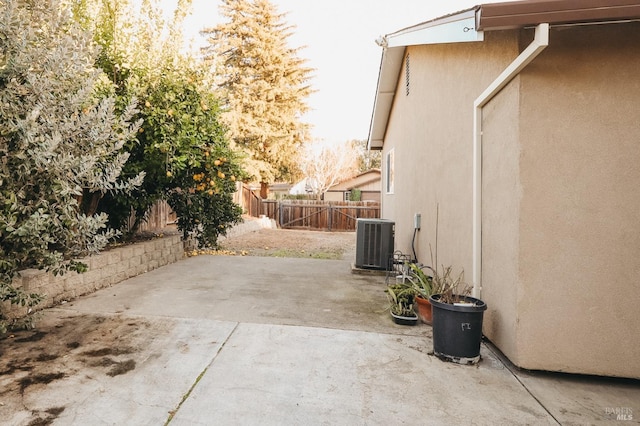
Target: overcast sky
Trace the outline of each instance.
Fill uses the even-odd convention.
[[[380,36],[444,15],[471,7],[482,2],[474,0],[270,0],[282,12],[287,12],[286,23],[297,26],[290,40],[292,47],[306,46],[299,55],[308,60],[308,66],[316,69],[311,85],[318,91],[310,97],[309,104],[312,110],[304,119],[313,126],[312,134],[314,138],[332,142],[342,142],[352,139],[366,139],[368,135],[382,50],[374,41]],[[218,15],[219,0],[194,0],[194,13],[187,22],[187,29],[194,37],[202,27],[211,27],[221,20]],[[177,0],[163,0],[166,9],[173,10]]]

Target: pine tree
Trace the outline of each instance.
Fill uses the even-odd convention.
[[[220,13],[229,20],[203,32],[208,38],[209,45],[203,49],[206,57],[214,67],[216,63],[226,109],[223,118],[229,127],[232,139],[247,155],[245,168],[252,178],[264,184],[282,179],[286,180],[298,177],[300,172],[299,162],[303,144],[307,141],[309,126],[302,122],[302,115],[308,110],[307,99],[312,92],[309,82],[312,71],[298,55],[300,49],[289,47],[288,40],[294,28],[284,23],[285,14],[278,13],[275,6],[267,0],[223,0]]]

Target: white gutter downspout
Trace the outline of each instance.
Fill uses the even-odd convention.
[[[481,237],[482,217],[482,108],[549,45],[549,23],[542,23],[535,27],[535,36],[532,42],[491,84],[474,102],[474,108],[473,163],[473,283],[473,297],[480,298],[482,286],[482,241]]]

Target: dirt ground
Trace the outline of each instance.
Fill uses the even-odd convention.
[[[38,410],[30,408],[37,398],[38,390],[57,380],[73,378],[74,381],[90,380],[92,376],[101,376],[109,378],[125,374],[136,368],[136,354],[144,344],[144,332],[148,326],[144,321],[129,318],[76,315],[69,315],[61,318],[50,318],[43,316],[36,326],[35,330],[12,332],[0,339],[0,419],[10,419],[8,424],[22,424],[32,426],[50,424],[65,410],[65,406],[53,406],[43,410]],[[16,419],[14,413],[29,412],[28,418]],[[80,371],[89,375],[78,376]]]
[[[297,230],[271,229],[263,229],[258,231],[251,232],[222,241],[221,246],[222,250],[232,251],[236,254],[262,256],[287,257],[306,257],[322,259],[343,259],[355,252],[355,232],[332,232]]]
[[[79,372],[90,372],[89,376],[99,376],[105,380],[134,371],[150,327],[145,321],[128,318],[79,315],[55,316],[48,317],[45,312],[36,323],[36,330],[14,331],[0,337],[0,424],[5,424],[3,419],[11,419],[9,423],[30,426],[49,425],[65,410],[64,406],[49,407],[43,410],[30,408],[40,389],[55,381],[63,379],[81,382],[92,377],[79,377]],[[351,232],[334,233],[298,230],[285,230],[263,229],[224,240],[218,254],[288,257],[307,257],[323,259],[337,259],[348,258],[355,251],[355,234]],[[17,412],[30,413],[25,417],[18,419],[14,417]]]

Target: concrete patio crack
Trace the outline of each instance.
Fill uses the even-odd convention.
[[[537,398],[534,394],[527,386],[518,376],[515,372],[512,366],[508,360],[505,360],[503,355],[496,352],[492,346],[492,345],[485,344],[484,346],[497,357],[510,373],[522,387],[538,404],[558,425],[562,424],[547,408],[538,397]]]
[[[194,382],[188,390],[183,396],[181,400],[174,410],[169,412],[169,416],[165,422],[164,426],[168,426],[171,422],[182,406],[186,401],[189,397],[202,378],[204,376],[215,360],[220,352],[221,352],[232,335],[234,334],[240,323],[236,323],[232,330],[227,336],[213,356],[211,360],[198,376],[196,378]]]

